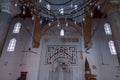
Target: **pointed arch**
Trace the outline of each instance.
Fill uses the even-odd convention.
[[[80,33],[80,35],[82,35],[82,31],[81,27],[77,24],[74,24],[74,22],[69,20],[64,21],[66,20],[59,20],[59,23],[62,24],[66,24],[66,22],[67,22],[69,26],[74,28],[74,29]],[[43,29],[42,30],[42,34],[43,34],[49,30],[50,29],[54,27],[58,24],[58,23],[57,19],[56,21],[51,22],[51,26],[45,25]]]
[[[73,80],[73,71],[69,64],[68,64],[64,62],[56,62],[52,65],[54,65],[52,69],[53,69],[52,72],[53,72],[51,77],[53,78],[50,80]]]

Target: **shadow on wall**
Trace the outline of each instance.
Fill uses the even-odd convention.
[[[26,80],[27,72],[21,72],[20,77],[16,80]]]

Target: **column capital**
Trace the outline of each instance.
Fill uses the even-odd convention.
[[[1,12],[5,12],[13,16],[14,16],[20,13],[20,9],[19,8],[14,6],[14,2],[11,0],[6,0],[8,1],[5,0],[4,1],[0,1],[0,6]]]
[[[120,0],[107,0],[103,6],[101,10],[102,12],[108,14],[108,15],[116,12],[120,12]]]

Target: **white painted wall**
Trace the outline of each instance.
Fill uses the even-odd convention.
[[[31,37],[24,27],[23,25],[20,32],[20,34],[14,34],[11,32],[13,28],[13,25],[16,20],[13,20],[13,22],[11,25],[10,32],[9,32],[7,40],[1,57],[0,60],[0,72],[2,72],[2,74],[0,74],[0,80],[15,80],[20,76],[20,72],[23,71],[28,71],[27,80],[42,80],[40,79],[48,80],[48,72],[51,67],[51,65],[45,65],[45,62],[46,46],[52,44],[52,45],[57,44],[63,44],[60,42],[53,42],[54,37],[55,38],[58,38],[58,36],[54,35],[55,36],[50,35],[46,35],[42,37],[40,48],[36,49],[33,49],[31,50],[38,53],[36,54],[29,52],[22,52],[25,51],[23,50],[28,51],[28,48],[31,47]],[[92,48],[87,51],[91,54],[88,54],[83,51],[84,59],[87,57],[88,61],[90,65],[91,70],[93,74],[97,75],[97,80],[119,80],[120,78],[120,72],[118,72],[118,68],[119,64],[118,63],[117,56],[111,55],[110,52],[108,45],[108,41],[113,38],[109,36],[105,36],[103,24],[108,20],[104,19],[100,20],[96,19],[93,21],[94,23],[93,27],[98,26],[98,28],[95,34],[92,39],[92,44],[93,44]],[[84,60],[82,60],[79,58],[80,54],[79,50],[80,52],[82,49],[82,42],[78,42],[80,43],[66,43],[64,44],[71,45],[77,45],[78,53],[77,51],[78,57],[78,65],[76,66],[72,66],[74,74],[73,80],[85,80],[80,77],[83,76],[84,64]],[[14,52],[7,52],[7,47],[10,39],[13,38],[14,36],[17,40],[17,44]],[[31,31],[33,27],[33,25],[31,19],[26,19],[25,21],[28,28],[29,28],[30,32],[33,32]],[[45,42],[45,38],[48,38],[52,41],[48,42]],[[91,68],[94,64],[96,67],[96,69]],[[74,37],[78,37],[78,35],[76,36],[71,36]],[[79,37],[81,41],[83,40]]]
[[[21,23],[21,20],[17,19],[14,19],[12,23],[11,22],[11,27],[9,32],[8,37],[6,41],[2,55],[0,59],[0,72],[2,72],[2,74],[0,74],[0,80],[15,80],[20,76],[20,72],[25,71],[29,72],[28,73],[28,76],[30,76],[26,78],[29,80],[35,80],[33,79],[37,80],[37,75],[38,71],[37,73],[38,69],[37,71],[39,64],[39,53],[38,54],[34,54],[29,52],[25,52],[23,51],[28,51],[28,48],[32,47],[31,46],[31,36],[27,30],[26,30],[25,26],[26,24],[26,27],[30,30],[28,31],[33,32],[31,31],[33,27],[32,24],[33,26],[33,21],[32,23],[31,19],[25,19],[25,23],[22,20],[22,27],[20,33],[18,34],[13,34],[12,32],[14,25],[17,21],[20,21]],[[11,38],[16,38],[17,42],[15,49],[15,51],[13,52],[7,52],[7,47],[9,43],[10,39],[13,39]],[[39,52],[39,50],[35,50],[37,51]]]
[[[94,22],[93,25],[93,29],[96,25],[97,26],[97,30],[96,30],[95,34],[92,39],[92,45],[93,45],[91,49],[88,50],[89,54],[86,54],[87,57],[90,64],[90,66],[92,70],[92,73],[96,75],[97,75],[97,79],[100,80],[119,80],[120,78],[120,73],[119,75],[120,70],[118,73],[118,68],[119,64],[118,62],[117,55],[111,55],[110,50],[108,44],[109,41],[112,40],[112,36],[106,35],[104,29],[104,25],[107,21],[107,19],[103,19],[99,20],[100,19],[94,19],[93,22]],[[93,70],[92,67],[94,65],[98,68],[94,69]]]
[[[53,67],[52,66],[54,65],[50,64],[46,64],[45,62],[46,58],[46,53],[47,45],[72,45],[70,46],[74,45],[77,46],[77,52],[78,50],[77,55],[77,60],[78,60],[77,64],[73,65],[75,66],[70,66],[73,72],[73,80],[83,80],[84,78],[84,61],[80,59],[80,52],[78,52],[82,50],[81,43],[82,42],[76,43],[78,42],[70,42],[72,43],[68,42],[65,43],[61,42],[59,39],[61,38],[58,36],[44,36],[42,39],[42,45],[41,43],[42,47],[41,45],[42,48],[40,60],[39,72],[38,76],[38,80],[44,79],[45,80],[50,80],[49,77],[50,79],[49,72],[50,71],[51,71]],[[50,40],[47,42],[45,42],[46,37],[48,39]],[[81,41],[80,37],[77,36],[77,39],[78,37],[80,41]],[[55,41],[57,42],[53,41],[58,39],[59,41],[57,41]]]

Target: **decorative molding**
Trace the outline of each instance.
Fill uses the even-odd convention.
[[[64,42],[79,42],[79,38],[61,38],[61,41]]]

